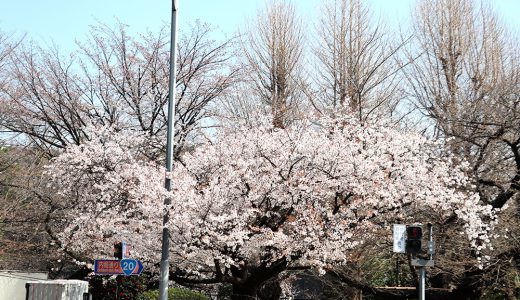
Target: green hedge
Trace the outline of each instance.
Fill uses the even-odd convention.
[[[209,300],[209,298],[201,293],[186,289],[176,288],[170,288],[168,291],[168,299],[171,300]],[[141,294],[138,299],[141,300],[154,300],[158,299],[159,293],[157,289],[152,291],[148,291]]]

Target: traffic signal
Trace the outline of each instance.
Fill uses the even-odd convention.
[[[118,259],[123,259],[123,246],[122,242],[121,242],[114,244],[114,251],[113,256]]]
[[[406,229],[407,236],[406,243],[406,253],[416,254],[420,252],[421,250],[422,231],[422,227],[421,226],[413,225],[408,225]]]

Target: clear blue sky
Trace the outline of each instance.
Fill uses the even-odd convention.
[[[75,39],[83,40],[88,32],[89,25],[95,24],[97,20],[107,24],[115,24],[115,17],[122,22],[129,25],[132,32],[142,32],[147,29],[154,30],[158,28],[163,24],[169,24],[171,5],[171,0],[30,0],[0,0],[0,30],[12,34],[19,35],[26,34],[27,38],[49,44],[54,41],[62,50],[69,50],[73,48]],[[179,0],[179,25],[181,29],[186,23],[199,19],[218,27],[220,32],[230,35],[242,24],[246,18],[254,16],[257,7],[264,5],[264,0]],[[380,14],[389,25],[394,26],[398,20],[409,20],[411,6],[415,0],[369,0],[376,14]],[[520,32],[520,0],[490,0],[504,19],[515,31]],[[318,7],[322,0],[294,0],[303,18],[311,23],[315,17],[319,16]]]

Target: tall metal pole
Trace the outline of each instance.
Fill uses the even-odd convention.
[[[425,279],[426,275],[425,268],[426,267],[423,266],[419,267],[419,300],[425,300]]]
[[[170,55],[169,82],[168,116],[166,155],[166,169],[169,175],[165,179],[165,188],[169,191],[171,191],[172,183],[171,174],[173,170],[173,155],[174,133],[175,103],[175,85],[176,81],[175,77],[176,71],[176,48],[177,50],[176,40],[177,20],[176,15],[178,8],[177,0],[172,0],[171,29]],[[169,265],[169,230],[167,225],[169,221],[169,213],[166,208],[163,218],[162,245],[162,252],[160,266],[159,300],[168,300]],[[171,198],[166,198],[164,201],[164,206],[167,207],[171,202]]]

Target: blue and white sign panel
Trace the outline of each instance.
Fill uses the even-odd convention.
[[[125,275],[131,275],[134,271],[138,265],[137,261],[133,259],[124,259],[120,261],[120,265],[122,270]]]
[[[406,238],[406,225],[402,224],[394,224],[393,227],[393,252],[398,253],[406,253],[406,246],[405,242]]]

